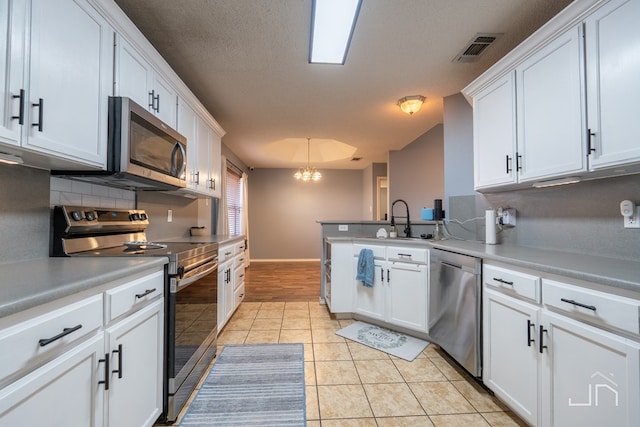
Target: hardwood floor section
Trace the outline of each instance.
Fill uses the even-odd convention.
[[[288,301],[318,301],[320,297],[320,261],[288,262],[253,262],[245,271],[245,301],[252,302]]]

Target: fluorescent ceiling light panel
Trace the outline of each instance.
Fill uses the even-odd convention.
[[[313,0],[312,11],[310,55],[309,63],[344,64],[362,0]]]

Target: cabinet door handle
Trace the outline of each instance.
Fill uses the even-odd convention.
[[[160,94],[158,93],[154,98],[153,100],[155,105],[154,111],[155,111],[158,113],[160,113]]]
[[[384,268],[382,268],[380,269],[381,273],[381,282],[384,282]]]
[[[566,303],[574,305],[580,307],[588,309],[594,311],[596,311],[596,306],[591,305],[587,305],[582,303],[576,302],[578,301],[562,298],[561,297],[561,301]]]
[[[517,153],[516,154],[516,169],[517,171],[521,171],[522,169],[522,155]]]
[[[209,179],[209,188],[213,190],[215,190],[215,179]]]
[[[82,326],[81,324],[77,325],[77,326],[69,328],[64,328],[62,332],[60,334],[56,335],[53,337],[45,339],[41,339],[39,340],[39,344],[42,348],[43,347],[64,337],[80,329]]]
[[[38,131],[41,132],[43,131],[43,106],[44,102],[42,98],[39,98],[39,99],[38,103],[32,104],[33,107],[38,107],[38,122],[36,123],[32,123],[32,127],[37,127]]]
[[[511,164],[512,158],[508,155],[506,155],[506,172],[507,174],[511,172],[512,172],[512,168]]]
[[[104,384],[105,390],[105,391],[109,390],[109,379],[110,375],[109,364],[109,358],[110,354],[106,353],[103,359],[99,359],[98,363],[104,363],[104,380],[98,381],[98,384]]]
[[[390,283],[390,271],[391,270],[387,269],[387,283]]]
[[[493,280],[503,284],[510,285],[508,286],[513,286],[514,284],[515,283],[511,281],[507,281],[503,279],[494,277]]]
[[[156,111],[155,110],[154,106],[155,94],[155,90],[151,90],[153,91],[149,92],[149,103],[148,105],[149,109]]]
[[[543,339],[544,337],[544,333],[545,333],[549,330],[545,329],[541,324],[539,327],[539,353],[541,353],[542,354],[544,349],[548,348],[548,346],[544,345]]]
[[[118,355],[118,369],[115,369],[110,372],[114,373],[118,373],[118,378],[122,378],[123,372],[123,366],[122,368],[123,359],[122,344],[119,344],[117,350],[113,350],[112,353],[117,353]]]
[[[20,89],[19,95],[13,95],[12,98],[14,99],[19,98],[19,112],[17,116],[12,116],[12,119],[17,119],[20,126],[24,124],[24,119],[25,97],[25,91],[24,89]]]
[[[151,288],[153,289],[148,289],[144,291],[144,292],[140,294],[136,294],[135,297],[136,299],[140,299],[156,291],[156,288]]]
[[[196,171],[194,174],[194,183],[198,185],[199,185],[199,171]]]
[[[593,140],[597,134],[590,129],[588,129],[588,141],[587,145],[588,155],[592,154],[592,153],[596,152],[596,148],[594,146]]]
[[[527,320],[527,334],[528,346],[531,347],[531,344],[535,342],[535,339],[532,338],[532,334],[531,333],[532,328],[533,326],[535,332],[535,324],[529,320]]]

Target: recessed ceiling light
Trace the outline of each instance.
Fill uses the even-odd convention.
[[[342,64],[343,66],[355,26],[362,0],[313,0],[312,7],[311,37],[309,63]]]

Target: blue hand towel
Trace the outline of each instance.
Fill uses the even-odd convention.
[[[357,273],[356,280],[362,281],[363,285],[369,287],[373,287],[375,270],[374,263],[374,255],[372,249],[361,249],[358,259],[357,268]]]

